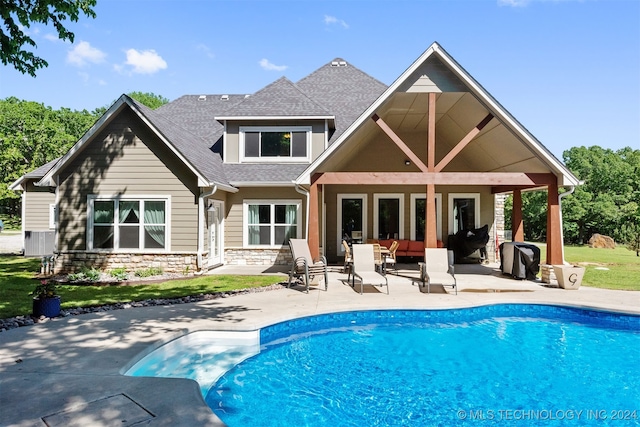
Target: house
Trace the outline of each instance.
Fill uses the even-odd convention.
[[[500,202],[507,193],[514,194],[513,240],[522,240],[521,191],[536,188],[548,188],[547,263],[562,264],[562,244],[559,189],[579,185],[577,178],[510,114],[439,45],[435,42],[388,87],[341,58],[333,60],[295,83],[283,77],[251,95],[187,95],[152,111],[124,94],[65,155],[46,170],[34,186],[24,176],[19,186],[26,195],[40,187],[54,194],[56,271],[70,271],[85,265],[100,268],[162,266],[168,271],[203,270],[226,264],[289,264],[288,237],[307,238],[312,252],[336,263],[343,255],[341,241],[345,237],[409,239],[422,242],[423,248],[447,244],[449,234],[488,225],[490,233],[489,256],[495,258],[495,247],[502,239]],[[28,228],[31,207],[27,203],[24,226]]]

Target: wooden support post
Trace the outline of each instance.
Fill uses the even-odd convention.
[[[319,203],[318,186],[317,182],[312,182],[309,193],[309,215],[308,234],[307,238],[311,256],[314,260],[320,257],[320,253],[319,249],[320,245],[320,235],[319,224],[320,220],[319,213]]]
[[[514,189],[513,194],[512,224],[512,241],[517,242],[523,242],[524,240],[523,218],[522,213],[522,193],[520,189]]]
[[[426,198],[426,211],[425,234],[425,240],[424,242],[425,248],[437,248],[437,240],[436,217],[435,185],[432,184],[427,185]]]
[[[548,186],[548,198],[547,221],[547,232],[546,263],[552,265],[560,265],[564,263],[562,251],[562,235],[560,213],[559,197],[557,184]]]

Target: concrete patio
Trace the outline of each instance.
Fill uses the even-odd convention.
[[[540,282],[517,281],[502,275],[497,265],[457,265],[458,296],[435,285],[431,294],[421,293],[414,281],[418,275],[414,265],[401,265],[399,275],[389,275],[390,296],[368,287],[362,296],[346,283],[346,274],[331,272],[328,291],[312,288],[308,295],[297,288],[266,291],[188,304],[128,309],[55,319],[45,323],[14,329],[0,334],[0,426],[109,426],[149,425],[158,426],[208,426],[223,425],[206,405],[195,382],[183,379],[139,378],[122,376],[124,368],[155,345],[190,331],[203,330],[253,330],[273,323],[298,317],[330,312],[375,309],[440,309],[506,303],[558,304],[640,314],[640,293],[597,289],[585,287],[572,291],[543,286]],[[213,274],[282,274],[283,281],[286,269],[259,267],[228,267],[215,270]]]

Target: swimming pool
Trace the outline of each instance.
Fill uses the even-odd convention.
[[[249,340],[228,350],[228,355],[218,349],[215,357],[177,345],[173,357],[162,356],[149,364],[142,359],[129,373],[147,375],[152,371],[184,371],[175,376],[207,377],[202,392],[213,411],[229,426],[262,425],[292,426],[363,425],[540,424],[640,425],[640,317],[557,306],[511,304],[452,310],[363,311],[330,314],[303,318],[270,326],[259,331],[259,348]],[[207,361],[211,356],[227,363],[217,371]]]

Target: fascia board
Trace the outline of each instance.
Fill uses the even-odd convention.
[[[217,186],[218,189],[221,190],[231,193],[236,193],[240,190],[239,189],[234,187],[228,186],[224,184],[216,183],[211,183],[206,187],[212,187]]]
[[[27,180],[23,177],[25,176],[22,176],[12,183],[8,188],[13,191],[24,191],[24,189],[22,186],[22,184]]]

